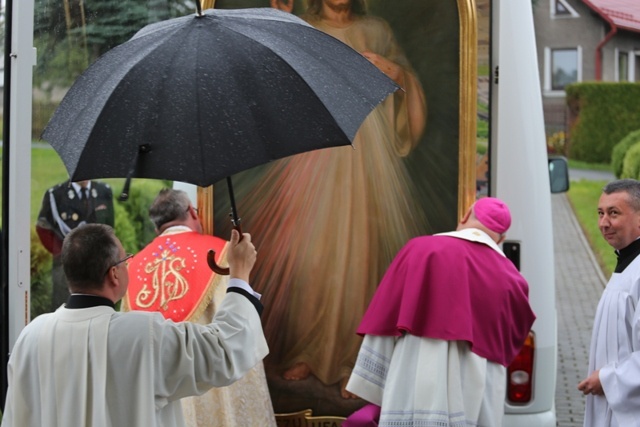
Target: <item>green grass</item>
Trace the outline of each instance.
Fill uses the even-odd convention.
[[[610,164],[601,164],[589,163],[576,160],[568,159],[568,163],[570,168],[579,169],[592,170],[603,171],[607,171],[612,172],[612,168]]]
[[[603,271],[606,278],[614,271],[616,261],[616,257],[611,246],[602,237],[598,227],[597,205],[604,186],[608,182],[604,181],[596,181],[580,180],[571,182],[569,191],[567,194],[576,216],[593,251]]]
[[[33,147],[32,150],[31,191],[30,195],[31,199],[30,220],[32,224],[35,224],[44,193],[48,188],[55,184],[66,180],[68,175],[60,159],[54,150],[50,148]],[[2,174],[0,174],[0,185],[2,185]],[[0,148],[0,155],[4,152]]]

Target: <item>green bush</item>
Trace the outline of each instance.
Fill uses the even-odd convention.
[[[160,190],[168,184],[161,181],[145,180],[139,180],[134,182],[131,186],[128,200],[122,202],[117,200],[119,194],[115,195],[116,200],[114,203],[124,214],[116,215],[116,233],[120,239],[120,233],[122,230],[123,236],[122,243],[128,251],[137,252],[149,243],[156,235],[153,223],[149,220],[148,211],[151,204]],[[135,241],[130,240],[129,236],[126,235],[128,227],[132,227],[135,237]],[[127,246],[125,242],[123,239],[127,239]]]
[[[624,159],[630,147],[631,147],[640,141],[640,129],[639,129],[630,133],[614,146],[611,156],[611,163],[612,169],[616,177],[620,178],[622,174],[623,164]]]
[[[52,256],[42,245],[34,229],[31,229],[30,246],[31,251],[30,260],[31,289],[30,300],[31,306],[30,310],[32,319],[43,313],[50,311],[52,282],[51,278]]]
[[[128,213],[123,205],[118,202],[114,202],[114,210],[115,220],[114,229],[116,235],[121,242],[126,252],[135,253],[140,249],[140,243],[135,228],[129,219]]]
[[[488,133],[489,125],[487,120],[478,119],[477,124],[477,137],[483,139],[488,139]]]
[[[620,178],[627,178],[640,179],[640,141],[630,147],[624,157]]]
[[[640,128],[640,84],[634,83],[589,82],[573,84],[566,87],[566,100],[570,113],[568,129],[569,156],[573,159],[594,163],[610,163],[613,147],[630,132]]]

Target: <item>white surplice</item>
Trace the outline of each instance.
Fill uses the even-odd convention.
[[[506,387],[506,367],[490,362],[470,351],[468,342],[462,341],[447,341],[413,336],[406,334],[400,338],[394,337],[365,335],[356,364],[346,389],[381,408],[379,427],[393,426],[414,427],[431,425],[438,426],[476,426],[501,427]]]
[[[16,342],[8,364],[9,385],[2,427],[66,427],[70,426],[107,427],[141,426],[150,427],[176,427],[184,425],[179,398],[203,393],[213,386],[226,386],[239,379],[267,355],[268,350],[257,311],[248,299],[238,293],[228,293],[210,324],[205,326],[187,322],[177,323],[165,320],[160,313],[137,312],[119,313],[106,306],[77,309],[60,308],[55,313],[43,314],[27,325]]]
[[[590,351],[588,374],[600,369],[599,376],[606,396],[587,395],[584,427],[627,427],[640,426],[640,308],[638,304],[640,300],[640,257],[636,257],[634,261],[620,273],[614,273],[605,288],[596,311]]]

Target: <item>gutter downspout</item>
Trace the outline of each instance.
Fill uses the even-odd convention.
[[[595,77],[596,81],[602,81],[602,49],[606,43],[610,41],[617,32],[618,28],[613,21],[613,20],[600,9],[587,0],[583,0],[583,2],[596,12],[609,24],[611,29],[599,43],[596,47],[595,70]]]

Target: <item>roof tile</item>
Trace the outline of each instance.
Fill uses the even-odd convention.
[[[635,32],[640,32],[640,0],[584,0],[582,1],[605,18],[610,20],[618,27]]]

